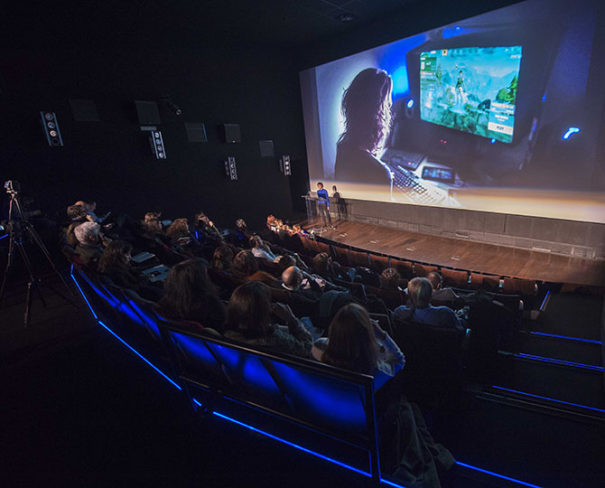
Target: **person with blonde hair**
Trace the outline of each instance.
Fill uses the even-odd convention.
[[[409,320],[416,322],[438,327],[450,328],[454,328],[462,330],[466,329],[466,325],[463,319],[459,318],[451,308],[444,306],[433,306],[430,304],[432,297],[433,288],[430,281],[426,278],[420,277],[411,279],[408,285],[408,289],[409,305],[402,305],[396,308],[393,312],[393,321],[398,322]]]

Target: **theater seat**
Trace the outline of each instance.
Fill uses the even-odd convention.
[[[413,266],[412,262],[404,260],[396,259],[391,259],[391,266],[395,268],[403,278],[409,279],[414,276]]]
[[[467,288],[469,275],[468,271],[450,270],[452,269],[442,268],[440,272],[443,277],[443,286],[446,287]]]
[[[393,338],[407,358],[404,373],[407,386],[411,391],[425,399],[440,398],[443,393],[449,391],[456,390],[462,385],[462,371],[464,360],[463,346],[465,339],[465,332],[454,329],[438,327],[407,321],[393,321]]]
[[[348,249],[338,246],[333,246],[332,248],[334,260],[340,264],[344,266],[355,266],[349,263],[348,254]]]
[[[369,254],[369,268],[376,272],[381,273],[385,269],[390,268],[390,258],[386,256],[380,256]]]
[[[527,297],[536,296],[538,288],[536,282],[532,280],[521,279],[515,278],[504,278],[503,283],[502,289],[503,293],[512,294],[519,294],[523,296]]]
[[[418,263],[414,264],[414,275],[417,277],[425,277],[431,272],[440,270],[436,266],[417,264]]]
[[[353,266],[368,267],[369,265],[368,253],[359,251],[349,250],[348,253],[348,258],[349,266]]]

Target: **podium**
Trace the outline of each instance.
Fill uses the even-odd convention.
[[[306,212],[308,224],[309,223],[314,220],[318,215],[317,206],[317,202],[318,198],[310,192],[301,196],[305,201]]]

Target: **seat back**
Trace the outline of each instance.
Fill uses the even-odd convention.
[[[308,439],[312,446],[320,446],[323,454],[328,455],[369,473],[377,471],[377,440],[372,377],[338,369],[312,361],[281,354],[274,354],[257,350],[217,337],[194,333],[169,324],[163,331],[165,342],[172,353],[180,380],[193,403],[223,414],[238,415],[260,424],[271,418],[266,425],[275,434],[289,439],[289,435],[296,435],[296,441]]]
[[[416,277],[426,277],[430,272],[434,271],[438,271],[438,267],[436,266],[426,265],[415,263],[414,266],[414,273]]]
[[[414,270],[413,263],[409,261],[391,258],[391,266],[395,268],[398,271],[402,278],[411,279],[414,275]]]
[[[442,268],[440,272],[443,277],[443,284],[445,287],[468,288],[469,273],[468,271],[452,270],[453,269]]]
[[[414,382],[426,385],[432,388],[439,388],[449,384],[454,385],[461,382],[463,361],[463,341],[465,336],[464,332],[456,329],[437,327],[425,324],[417,323],[411,320],[396,321],[392,324],[393,330],[393,338],[406,356],[406,375]]]

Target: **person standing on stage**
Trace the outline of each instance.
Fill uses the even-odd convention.
[[[319,182],[317,184],[317,195],[318,199],[317,203],[318,213],[321,217],[323,222],[323,227],[332,227],[331,216],[330,218],[329,207],[330,204],[328,192],[323,186],[323,183]]]

